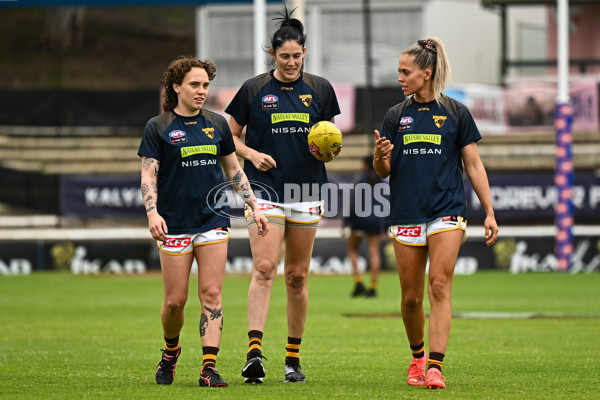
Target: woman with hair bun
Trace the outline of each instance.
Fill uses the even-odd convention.
[[[268,313],[271,292],[279,261],[280,246],[284,243],[284,273],[287,296],[287,315],[288,337],[286,349],[284,382],[305,382],[305,376],[300,367],[299,352],[305,326],[308,306],[308,291],[307,280],[316,230],[323,213],[322,186],[328,181],[324,163],[334,159],[342,148],[334,153],[320,154],[309,149],[307,138],[311,126],[320,121],[332,121],[340,111],[334,90],[326,79],[303,71],[306,37],[302,23],[285,8],[281,14],[279,27],[272,37],[269,53],[275,63],[275,69],[250,79],[243,84],[225,111],[231,115],[229,123],[236,145],[236,153],[245,160],[244,169],[253,187],[259,206],[269,221],[270,231],[268,237],[259,237],[253,228],[252,210],[247,207],[246,214],[253,259],[253,271],[248,294],[248,329],[249,347],[242,375],[247,383],[262,383],[265,376],[262,349],[263,332]],[[245,126],[245,142],[240,138]]]
[[[393,241],[401,288],[401,313],[412,354],[412,361],[408,371],[407,384],[415,386],[425,386],[429,389],[444,389],[446,385],[441,371],[451,326],[451,288],[455,265],[460,247],[466,241],[466,202],[463,184],[463,171],[467,174],[486,215],[484,222],[486,244],[491,247],[497,239],[498,229],[494,214],[487,176],[479,155],[476,143],[481,136],[468,109],[462,104],[442,94],[451,71],[442,40],[433,37],[410,45],[399,57],[398,80],[407,99],[391,108],[384,117],[380,132],[375,129],[374,167],[380,177],[390,177],[390,203],[389,234]],[[428,258],[429,266],[427,281],[430,310],[428,334],[429,354],[424,349],[425,314],[423,303]]]

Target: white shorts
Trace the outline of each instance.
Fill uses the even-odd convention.
[[[466,232],[467,222],[462,216],[448,216],[446,217],[441,217],[431,222],[418,224],[394,225],[390,226],[388,232],[390,237],[403,244],[413,246],[426,246],[428,237],[433,234],[459,229],[463,231],[463,237],[461,245],[465,243],[467,238]]]
[[[182,255],[187,254],[193,251],[193,247],[202,245],[219,243],[229,240],[230,227],[220,227],[209,231],[190,234],[167,235],[167,241],[157,241],[158,248],[164,252],[171,255]]]
[[[322,217],[324,210],[324,203],[322,200],[309,202],[283,203],[277,203],[257,198],[256,202],[263,214],[267,218],[270,223],[284,227],[287,226],[317,227],[319,222]],[[253,217],[253,213],[250,207],[246,204],[245,209],[245,215],[247,223],[249,227],[255,224]]]

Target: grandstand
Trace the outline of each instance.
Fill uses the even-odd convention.
[[[48,174],[137,174],[141,168],[137,152],[141,137],[142,129],[97,127],[73,127],[69,128],[47,127],[0,127],[0,167],[10,169]],[[479,151],[488,172],[501,171],[523,171],[540,170],[553,171],[555,164],[555,136],[554,132],[536,133],[522,133],[507,135],[487,134],[483,133],[484,138],[479,144]],[[355,172],[361,158],[371,153],[373,137],[369,134],[351,134],[344,136],[343,150],[338,158],[327,166],[328,171],[343,174]],[[573,150],[575,168],[579,170],[592,170],[600,167],[600,135],[596,132],[575,134]]]

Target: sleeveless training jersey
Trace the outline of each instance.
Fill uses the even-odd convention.
[[[390,181],[390,196],[391,208],[389,225],[425,223],[444,216],[458,215],[466,217],[466,204],[462,177],[463,169],[460,149],[482,138],[471,115],[466,107],[452,98],[442,96],[439,102],[418,103],[411,97],[390,109],[383,120],[380,135],[389,139],[394,146],[392,151]]]
[[[233,153],[235,148],[231,132],[225,118],[213,112],[202,109],[197,116],[189,117],[180,116],[173,112],[163,113],[149,120],[145,128],[143,137],[137,155],[153,158],[160,162],[157,180],[157,189],[158,193],[157,210],[166,222],[169,234],[178,234],[203,232],[220,227],[229,227],[228,208],[208,193],[223,182],[224,178],[219,157]]]
[[[295,82],[282,82],[273,77],[274,70],[249,79],[243,84],[225,111],[233,117],[238,124],[246,127],[245,144],[251,148],[269,155],[275,160],[277,167],[264,172],[258,171],[250,161],[244,163],[244,171],[251,182],[258,182],[263,185],[252,185],[256,196],[265,200],[280,202],[286,202],[284,184],[316,184],[319,189],[327,180],[325,165],[310,153],[307,141],[307,136],[312,125],[319,121],[330,120],[341,112],[332,85],[326,79],[304,72]],[[311,193],[317,197],[293,201],[307,201],[320,199],[319,191]]]

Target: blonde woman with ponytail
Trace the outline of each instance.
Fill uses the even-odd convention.
[[[498,228],[494,215],[487,176],[477,149],[477,141],[482,138],[468,109],[443,93],[451,71],[444,45],[438,37],[432,37],[410,45],[400,56],[398,68],[400,85],[407,99],[389,109],[383,121],[380,131],[375,130],[374,168],[381,178],[390,177],[390,203],[389,234],[393,241],[401,288],[401,312],[413,359],[408,369],[407,384],[414,386],[424,386],[429,389],[445,389],[446,385],[442,370],[451,324],[451,289],[454,270],[460,247],[466,240],[466,202],[463,184],[463,171],[467,174],[486,214],[484,225],[486,244],[492,246],[497,238]],[[424,337],[426,319],[423,304],[426,281],[430,310],[428,333],[429,353],[425,349]],[[426,269],[429,260],[428,276]]]

